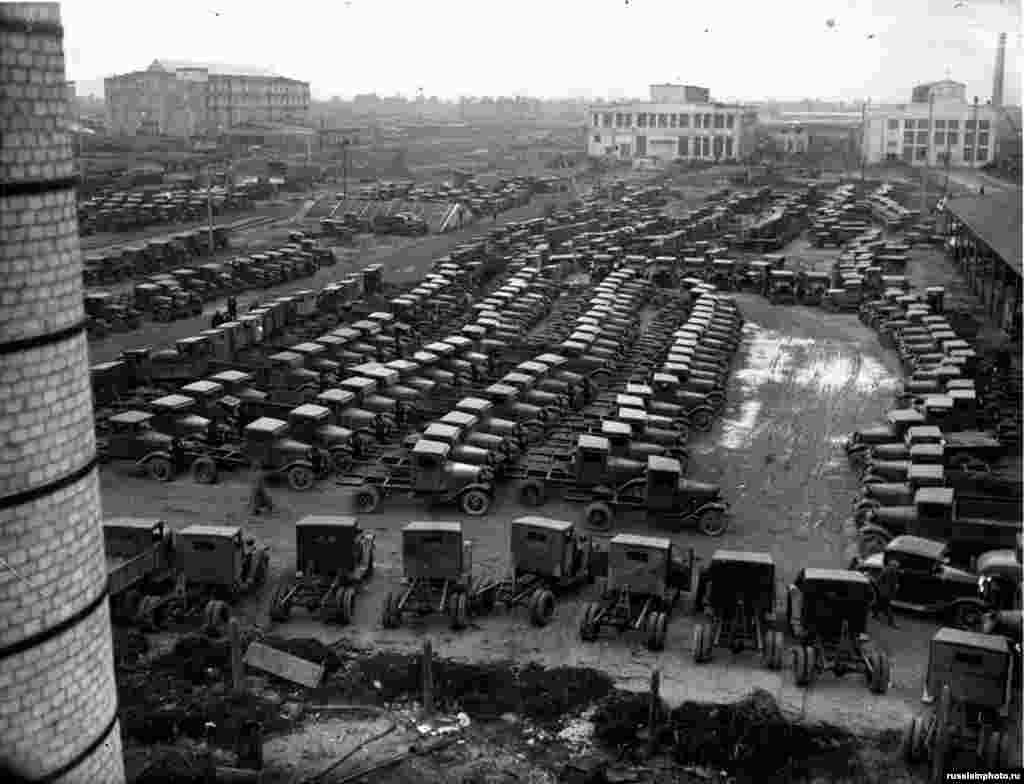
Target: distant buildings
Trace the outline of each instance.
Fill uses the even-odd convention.
[[[712,102],[708,89],[687,85],[660,84],[650,86],[650,101],[643,101],[591,104],[587,111],[587,153],[592,156],[610,156],[626,160],[639,158],[716,160],[744,158],[753,152],[755,142],[756,112],[742,105]]]
[[[964,84],[948,80],[916,86],[912,92],[912,101],[908,104],[870,108],[864,127],[864,146],[867,164],[891,161],[902,161],[914,166],[933,165],[944,166],[948,157],[949,165],[957,167],[981,167],[995,158],[995,133],[999,114],[992,106],[966,101]]]
[[[176,136],[215,135],[236,125],[255,122],[304,123],[308,117],[310,98],[309,83],[284,77],[262,69],[156,59],[147,69],[105,79],[105,95],[108,128],[112,134],[147,134]]]

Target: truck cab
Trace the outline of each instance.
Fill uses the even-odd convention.
[[[331,423],[332,415],[329,408],[316,404],[304,404],[289,411],[288,421],[292,434],[298,439],[326,451],[330,456],[332,467],[338,474],[351,468],[352,460],[364,454],[368,445],[351,430]]]
[[[211,420],[195,413],[197,402],[194,398],[185,395],[171,394],[155,399],[149,403],[149,410],[154,416],[152,424],[157,430],[181,439],[206,441],[210,433]]]
[[[365,445],[373,442],[386,440],[394,428],[394,423],[386,415],[358,407],[357,395],[349,389],[331,388],[317,395],[316,403],[329,409],[336,424],[353,431],[358,439]]]
[[[268,548],[256,548],[254,540],[243,537],[242,529],[236,526],[192,525],[181,530],[177,535],[180,564],[186,586],[201,586],[232,599],[247,591],[249,586],[259,584],[265,578],[269,561]]]

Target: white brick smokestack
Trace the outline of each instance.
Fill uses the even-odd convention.
[[[82,274],[77,221],[59,6],[55,3],[0,3],[0,390],[0,608],[0,760],[25,778],[62,784],[120,784],[124,781],[106,580],[86,336],[83,326]]]

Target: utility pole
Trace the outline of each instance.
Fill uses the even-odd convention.
[[[929,98],[929,110],[928,127],[926,141],[926,153],[924,166],[922,172],[921,198],[920,207],[920,215],[922,219],[926,216],[926,205],[928,185],[928,178],[930,171],[930,160],[932,148],[932,144],[934,105],[934,93],[930,93]]]
[[[865,180],[865,169],[868,152],[867,148],[868,142],[867,110],[870,103],[870,97],[862,103],[862,119],[861,155],[860,178],[862,182]]]
[[[209,253],[212,255],[214,251],[214,225],[213,216],[212,193],[212,178],[210,166],[208,163],[206,167],[207,202],[208,234]]]
[[[348,150],[350,142],[349,138],[344,138],[342,142],[343,162],[343,194],[346,201],[348,200],[348,180],[349,176],[348,169]]]

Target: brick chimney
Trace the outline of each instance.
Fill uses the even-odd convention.
[[[1005,69],[1005,53],[1007,36],[1006,33],[1000,33],[998,42],[993,80],[992,106],[997,109],[1003,107],[1004,91]]]
[[[83,319],[81,264],[74,190],[72,140],[66,128],[68,113],[59,6],[55,3],[0,3],[0,256],[0,558],[0,758],[23,777],[54,782],[124,782],[108,604],[86,336]]]

